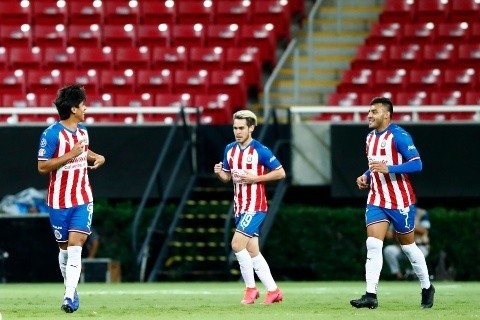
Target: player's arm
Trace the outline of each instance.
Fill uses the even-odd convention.
[[[244,177],[245,179],[244,183],[262,183],[272,181],[280,180],[285,178],[286,177],[286,173],[282,166],[278,168],[273,170],[263,175],[258,175],[260,176],[249,174],[248,174]]]
[[[404,133],[395,136],[395,142],[398,150],[407,161],[401,164],[397,165],[391,165],[387,166],[389,173],[404,174],[418,172],[422,170],[423,165],[418,151],[415,146],[411,137],[408,133]]]
[[[102,155],[96,153],[89,149],[87,155],[87,160],[89,163],[93,163],[93,165],[88,167],[90,169],[96,169],[103,165],[105,162],[105,157]]]
[[[78,156],[83,153],[84,147],[83,140],[79,140],[70,151],[59,157],[55,158],[51,158],[47,160],[39,159],[37,165],[39,174],[46,174],[50,172],[55,170],[64,165],[70,160]]]
[[[216,174],[220,181],[224,182],[225,183],[229,182],[231,179],[231,173],[223,170],[223,166],[222,162],[219,162],[214,165],[214,173]]]

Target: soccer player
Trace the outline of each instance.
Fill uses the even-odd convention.
[[[366,246],[367,250],[367,255],[365,267],[366,287],[366,293],[361,298],[349,301],[351,305],[357,308],[369,308],[374,309],[378,307],[377,290],[381,270],[383,265],[382,246],[390,223],[392,223],[402,249],[408,258],[420,282],[421,290],[421,308],[429,308],[433,307],[435,289],[431,283],[425,257],[414,241],[415,217],[416,213],[415,196],[408,174],[421,171],[422,163],[419,153],[414,144],[410,134],[398,125],[391,123],[393,112],[393,104],[388,98],[382,97],[372,99],[368,114],[368,125],[371,130],[366,139],[366,152],[369,169],[355,180],[360,190],[369,189],[365,215],[367,234]]]
[[[93,197],[87,171],[89,169],[96,169],[104,164],[105,158],[89,149],[89,138],[87,130],[83,123],[87,107],[85,106],[86,94],[83,87],[73,84],[60,89],[54,103],[57,109],[60,120],[45,129],[40,138],[38,153],[38,170],[40,174],[50,174],[47,198],[51,226],[59,248],[59,254],[58,259],[61,272],[64,279],[65,290],[63,303],[61,309],[67,313],[71,313],[77,310],[79,306],[79,301],[76,289],[79,281],[81,270],[81,257],[82,247],[91,231],[91,226],[93,215]]]
[[[267,204],[265,184],[266,182],[284,179],[286,174],[280,162],[267,147],[251,137],[257,123],[257,116],[249,110],[240,110],[233,115],[233,131],[236,141],[226,145],[223,161],[214,165],[214,172],[222,182],[233,181],[234,193],[234,210],[236,230],[232,239],[231,246],[239,263],[240,269],[246,287],[241,304],[253,304],[255,299],[259,298],[259,292],[255,283],[255,272],[267,290],[263,304],[270,304],[283,301],[283,294],[274,281],[267,262],[260,252],[259,241],[260,231],[267,213]]]

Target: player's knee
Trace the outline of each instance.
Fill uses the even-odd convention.
[[[366,246],[368,251],[381,250],[383,246],[383,241],[379,239],[372,237],[368,237],[366,241]]]

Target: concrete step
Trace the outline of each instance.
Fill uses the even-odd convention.
[[[360,19],[373,20],[378,19],[378,15],[383,10],[382,6],[373,5],[350,5],[348,6],[343,6],[339,7],[335,6],[321,6],[319,10],[319,16],[322,18],[329,18],[331,19],[339,17],[341,19]]]

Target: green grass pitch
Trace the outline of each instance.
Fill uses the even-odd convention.
[[[370,320],[383,319],[480,319],[480,282],[434,282],[436,289],[435,303],[433,309],[420,309],[420,290],[418,282],[390,282],[382,281],[379,287],[379,309],[356,309],[350,306],[349,300],[360,297],[364,292],[364,282],[278,282],[284,293],[284,301],[271,305],[261,305],[265,292],[260,283],[261,296],[254,305],[240,305],[244,287],[242,282],[193,282],[123,283],[115,284],[93,283],[81,283],[78,288],[80,299],[80,309],[72,314],[65,314],[60,309],[63,296],[63,284],[0,284],[0,310],[4,320],[19,319],[136,319],[200,319],[204,320],[259,319],[291,320],[298,319],[366,319]]]

